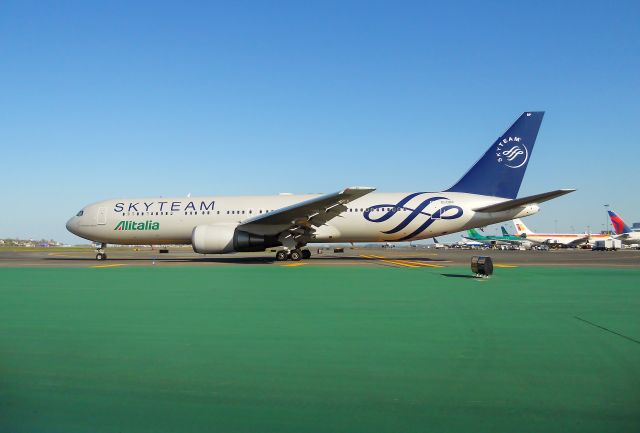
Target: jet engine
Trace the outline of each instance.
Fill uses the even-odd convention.
[[[265,249],[281,245],[275,236],[265,236],[252,234],[244,231],[238,230],[235,225],[214,224],[212,225],[199,225],[194,228],[192,234],[192,246],[194,251],[201,254],[219,254],[235,252],[253,252],[264,251]]]

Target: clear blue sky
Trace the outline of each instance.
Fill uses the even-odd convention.
[[[602,204],[609,203],[628,221],[640,221],[639,189],[640,49],[640,2],[405,2],[397,1],[249,2],[38,2],[5,0],[0,7],[0,143],[2,151],[0,237],[49,237],[72,242],[79,240],[65,231],[65,220],[89,202],[116,197],[200,194],[252,194],[328,192],[350,185],[372,185],[383,191],[437,190],[451,186],[523,110],[547,111],[520,195],[527,195],[563,187],[577,187],[578,192],[543,205],[541,213],[526,220],[536,230],[568,230],[601,229],[606,220]]]

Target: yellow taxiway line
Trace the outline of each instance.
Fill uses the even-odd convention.
[[[494,264],[494,267],[499,268],[516,268],[519,266],[514,265],[500,264]]]
[[[426,267],[437,268],[442,268],[445,266],[439,265],[426,263],[407,260],[398,260],[388,259],[384,257],[380,256],[372,255],[361,255],[361,257],[369,259],[375,259],[379,260],[383,262],[405,267],[414,268]]]
[[[100,265],[92,266],[92,268],[107,268],[118,267],[127,266],[127,264],[108,264],[104,265]]]
[[[291,263],[280,265],[283,267],[294,267],[303,266],[306,264],[302,262],[293,262],[295,263]]]

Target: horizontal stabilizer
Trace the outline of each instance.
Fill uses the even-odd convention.
[[[553,191],[506,201],[475,209],[473,210],[476,212],[499,212],[513,209],[531,204],[538,204],[575,191],[575,189],[561,189]]]

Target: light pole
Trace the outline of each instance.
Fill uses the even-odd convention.
[[[608,231],[609,231],[609,217],[608,212],[609,204],[604,204],[605,210],[605,230]]]

